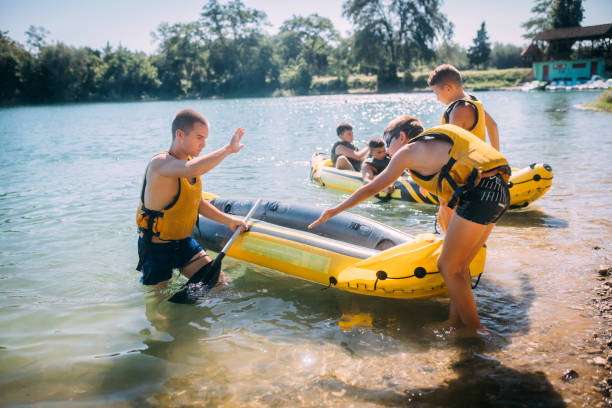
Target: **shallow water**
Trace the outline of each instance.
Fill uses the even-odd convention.
[[[515,168],[546,161],[554,170],[553,188],[532,206],[506,214],[490,236],[486,273],[475,292],[482,321],[493,334],[485,341],[462,341],[434,327],[447,317],[447,298],[403,301],[360,296],[328,289],[267,269],[228,259],[223,264],[231,282],[197,307],[157,302],[155,295],[146,293],[138,280],[134,218],[144,167],[150,156],[169,147],[171,116],[185,106],[202,112],[213,124],[206,152],[224,145],[237,126],[245,126],[244,149],[203,177],[204,189],[224,196],[269,198],[309,203],[322,207],[337,203],[345,196],[316,186],[309,181],[309,159],[314,151],[326,151],[334,140],[335,124],[346,119],[353,123],[358,144],[379,135],[390,119],[405,112],[421,118],[426,127],[438,124],[443,108],[430,93],[71,105],[0,108],[0,271],[0,405],[13,406],[360,406],[592,406],[598,397],[591,389],[597,369],[579,347],[599,324],[585,305],[596,283],[594,270],[599,264],[610,263],[612,163],[612,115],[579,109],[577,105],[595,100],[597,93],[482,92],[479,96],[500,127],[501,148]],[[435,208],[423,205],[369,202],[351,210],[411,233],[432,232]],[[562,383],[560,376],[570,367],[581,375],[572,383]]]

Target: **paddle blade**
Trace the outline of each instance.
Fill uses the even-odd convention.
[[[220,253],[214,261],[210,262],[204,266],[193,275],[186,284],[184,288],[174,294],[169,300],[171,302],[185,304],[195,304],[202,300],[217,283],[219,279],[221,268],[221,261],[224,254]]]

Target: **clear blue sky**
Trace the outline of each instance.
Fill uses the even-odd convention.
[[[59,41],[71,46],[87,46],[101,50],[108,41],[113,47],[121,44],[129,49],[154,53],[157,49],[149,34],[163,22],[173,23],[193,21],[197,19],[206,0],[57,0],[0,0],[0,30],[10,32],[8,36],[25,45],[25,32],[30,25],[41,26],[52,32],[49,37],[50,42]],[[519,25],[530,18],[533,0],[445,0],[443,11],[455,25],[454,41],[464,46],[470,45],[482,21],[486,21],[486,27],[491,41],[521,45],[526,43],[522,38],[523,30]],[[315,12],[332,20],[336,28],[344,35],[353,27],[342,15],[342,0],[243,0],[245,6],[265,11],[272,26],[266,29],[271,33],[275,33],[282,22],[294,15],[307,15]],[[591,25],[612,23],[612,0],[584,0],[585,16],[582,25]]]

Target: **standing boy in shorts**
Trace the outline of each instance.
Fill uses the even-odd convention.
[[[227,145],[202,157],[198,157],[204,146],[209,134],[209,123],[202,115],[195,111],[187,109],[177,112],[172,123],[172,142],[168,151],[155,155],[146,167],[137,217],[139,233],[138,245],[139,261],[137,270],[142,271],[141,281],[146,285],[165,286],[172,275],[172,270],[177,267],[188,279],[212,260],[191,236],[199,214],[225,225],[234,230],[241,227],[246,231],[247,225],[241,220],[235,219],[218,210],[207,201],[202,199],[202,184],[200,176],[215,167],[230,154],[239,152],[243,146],[240,142],[244,133],[244,128],[238,128]]]
[[[453,65],[443,64],[434,69],[429,76],[428,84],[435,94],[438,100],[447,106],[441,120],[441,124],[454,124],[472,133],[484,142],[488,133],[490,145],[499,151],[499,137],[497,124],[484,108],[482,102],[472,95],[467,94],[464,90],[460,73]],[[442,229],[446,231],[452,212],[441,199],[438,217]]]
[[[509,206],[509,193],[507,185],[510,169],[504,156],[469,132],[455,125],[441,125],[424,132],[421,123],[415,118],[405,115],[390,122],[384,133],[389,154],[393,157],[387,168],[371,182],[361,187],[337,206],[326,209],[317,220],[308,227],[311,228],[356,205],[390,185],[407,169],[417,184],[449,203],[449,207],[457,209],[451,217],[438,261],[438,268],[445,281],[450,297],[448,325],[465,331],[469,336],[487,332],[480,322],[468,269],[471,262],[486,241],[497,220],[502,216]]]

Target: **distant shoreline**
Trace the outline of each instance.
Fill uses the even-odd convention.
[[[418,93],[431,91],[426,84],[430,72],[414,72],[407,79],[404,73],[398,73],[398,84],[379,89],[376,75],[355,74],[344,78],[332,77],[314,77],[307,92],[298,92],[288,89],[277,89],[268,92],[250,93],[237,93],[222,95],[210,95],[203,97],[199,95],[187,95],[178,98],[174,97],[169,98],[148,96],[139,98],[125,98],[85,99],[59,102],[45,101],[37,101],[25,103],[21,101],[8,102],[0,101],[0,107],[52,105],[62,105],[78,103],[108,103],[162,101],[174,101],[200,99],[226,99],[301,96],[379,94],[410,92]],[[496,69],[473,71],[463,71],[462,76],[465,88],[470,91],[513,90],[520,89],[521,84],[531,79],[531,68],[511,68],[507,69]]]

